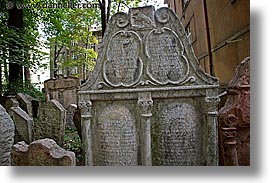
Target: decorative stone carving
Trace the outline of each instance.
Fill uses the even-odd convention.
[[[143,62],[139,59],[141,51],[141,40],[138,34],[133,31],[120,31],[113,35],[108,46],[107,54],[107,59],[104,63],[103,68],[103,72],[105,81],[110,85],[114,87],[123,86],[131,86],[135,84],[139,81],[143,68]]]
[[[191,166],[189,165],[196,166],[201,165],[202,159],[202,150],[203,144],[200,136],[202,125],[200,122],[199,116],[194,106],[187,103],[179,103],[177,102],[169,104],[160,111],[159,117],[159,121],[155,122],[154,127],[157,130],[153,137],[159,139],[153,149],[155,154],[157,154],[153,162],[157,165],[168,165],[166,166],[176,165],[180,166],[184,165]]]
[[[57,145],[55,141],[51,139],[42,139],[33,142],[29,145],[28,145],[23,141],[19,142],[12,147],[12,165],[15,166],[75,166],[75,156],[74,152],[67,151]]]
[[[84,148],[86,165],[142,165],[146,166],[155,165],[218,165],[217,114],[217,106],[219,101],[218,92],[218,79],[208,75],[202,71],[185,34],[184,28],[174,12],[167,8],[161,8],[155,11],[153,6],[129,9],[129,14],[123,13],[117,13],[111,17],[104,38],[101,51],[98,57],[97,63],[87,82],[81,85],[78,95],[79,106],[81,113],[82,138]]]
[[[77,104],[77,89],[80,83],[79,78],[71,76],[65,77],[62,75],[58,75],[57,78],[53,79],[46,80],[44,83],[46,95],[47,97],[47,101],[51,101],[49,100],[54,99],[56,100],[62,104],[64,108],[66,108],[71,104]]]
[[[62,105],[57,101],[53,99],[53,100],[50,101],[43,104],[39,107],[38,114],[38,119],[35,121],[34,126],[34,139],[36,140],[40,139],[49,138],[53,139],[58,145],[62,147],[63,145],[65,131],[66,117],[66,111]]]
[[[95,164],[102,165],[130,166],[137,165],[138,158],[137,157],[137,147],[136,126],[135,121],[132,115],[129,110],[123,106],[115,105],[111,105],[104,108],[102,113],[98,117],[97,128],[102,129],[97,131],[97,136],[101,137],[95,145],[97,146],[95,152],[96,156],[95,160]]]
[[[250,166],[250,58],[248,57],[238,66],[236,70],[235,75],[228,85],[228,98],[226,102],[224,107],[220,109],[218,118],[219,124],[219,128],[220,136],[219,134],[220,154],[220,165],[231,166],[235,166],[239,165],[244,166]]]
[[[0,105],[0,166],[7,166],[11,165],[11,148],[14,142],[14,134],[15,128],[14,123],[7,112],[6,112],[5,108],[2,107],[2,105]]]

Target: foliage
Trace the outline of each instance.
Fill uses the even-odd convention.
[[[3,70],[4,76],[2,76],[2,71],[0,74],[0,85],[1,89],[0,94],[3,89],[2,85],[5,81],[8,85],[9,81],[11,83],[9,75],[18,75],[18,73],[9,73],[9,67],[12,64],[16,64],[20,68],[35,69],[46,66],[45,64],[41,64],[41,60],[47,57],[47,53],[41,51],[45,45],[41,42],[40,38],[40,34],[38,30],[39,23],[38,20],[37,11],[34,9],[22,9],[22,15],[15,14],[9,13],[9,11],[5,6],[8,1],[2,1],[2,5],[0,8],[0,57],[0,66]],[[23,19],[23,27],[13,27],[9,25],[9,20],[13,15],[20,16],[15,18],[19,19]],[[18,85],[16,84],[23,85],[22,81],[13,81],[9,90],[11,90],[12,85]],[[16,3],[21,3],[28,2],[30,1],[24,0],[17,0]],[[16,17],[12,17],[13,19]]]
[[[64,143],[64,147],[66,150],[74,152],[76,156],[76,165],[80,166],[83,165],[83,158],[81,142],[80,138],[75,128],[66,128],[65,131]]]
[[[39,101],[44,102],[46,101],[45,94],[36,88],[34,87],[36,86],[28,81],[26,81],[22,87],[21,83],[17,82],[13,83],[12,88],[12,90],[16,92],[17,93],[22,93],[27,94],[35,98],[41,100]],[[3,92],[7,92],[8,90],[8,84],[6,83],[4,83],[3,88]]]

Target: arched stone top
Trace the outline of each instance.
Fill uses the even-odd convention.
[[[177,87],[184,86],[189,87],[208,86],[218,86],[218,79],[209,75],[202,70],[194,53],[193,49],[186,36],[185,30],[181,22],[175,13],[171,9],[164,7],[155,11],[153,6],[147,6],[145,7],[131,8],[128,13],[118,13],[112,16],[106,30],[101,49],[95,68],[87,81],[80,87],[80,91],[99,90],[133,89],[138,88],[150,88]]]

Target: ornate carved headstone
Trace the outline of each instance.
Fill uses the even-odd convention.
[[[0,105],[0,166],[7,166],[11,165],[11,149],[14,142],[14,132],[15,130],[14,123],[7,112],[6,112],[5,108]]]
[[[182,24],[173,11],[167,8],[161,8],[155,11],[153,6],[129,9],[129,14],[123,13],[118,13],[112,16],[104,37],[102,49],[97,60],[97,65],[86,83],[81,86],[78,96],[81,113],[82,139],[84,146],[86,165],[218,165],[217,106],[219,101],[218,92],[218,80],[208,75],[202,71],[187,39]]]
[[[77,104],[77,86],[78,88],[80,82],[79,79],[79,78],[71,76],[65,77],[62,75],[58,75],[57,78],[53,79],[46,80],[44,83],[47,100],[49,101],[52,99],[54,99],[58,101],[62,104],[64,108],[66,108],[71,104]]]
[[[33,142],[29,145],[28,145],[23,141],[19,142],[16,144],[12,146],[12,165],[15,166],[75,166],[75,156],[74,152],[67,151],[59,146],[58,146],[54,140],[50,139],[42,139]]]
[[[34,140],[36,140],[46,138],[50,138],[54,140],[58,145],[62,147],[63,145],[65,131],[66,117],[66,111],[62,105],[57,101],[53,99],[53,100],[50,101],[43,104],[39,107],[38,114],[38,119],[35,121],[34,126]]]
[[[228,85],[228,95],[229,95],[224,107],[220,109],[218,118],[219,124],[220,140],[219,138],[220,150],[220,164],[222,165],[231,166],[235,165],[248,166],[250,165],[250,58],[246,58],[236,69],[235,75]]]
[[[10,112],[11,110],[11,116],[14,121],[16,130],[15,139],[15,143],[17,143],[19,141],[24,141],[27,143],[33,142],[32,141],[33,133],[33,118],[32,118],[23,110],[19,107],[11,107]]]

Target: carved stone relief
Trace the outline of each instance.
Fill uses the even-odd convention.
[[[82,136],[86,165],[140,165],[144,166],[159,165],[188,165],[192,166],[201,165],[217,165],[218,154],[217,149],[217,107],[219,99],[218,94],[218,79],[208,75],[202,71],[185,34],[184,29],[180,21],[173,11],[168,8],[161,8],[155,11],[153,6],[132,8],[127,13],[118,13],[112,16],[105,33],[101,51],[98,57],[96,66],[86,83],[80,86],[78,97],[81,120]],[[94,105],[87,106],[90,103]]]
[[[246,166],[250,166],[250,58],[248,57],[240,64],[236,70],[235,75],[228,85],[228,97],[225,106],[220,109],[218,118],[219,124],[219,129],[220,159],[220,165],[231,166],[237,165]]]
[[[98,144],[98,155],[96,165],[104,165],[111,166],[109,165],[124,166],[130,166],[137,165],[137,147],[136,126],[135,121],[133,117],[128,109],[122,106],[109,106],[104,108],[102,113],[98,116],[97,129],[97,135],[100,141]]]

